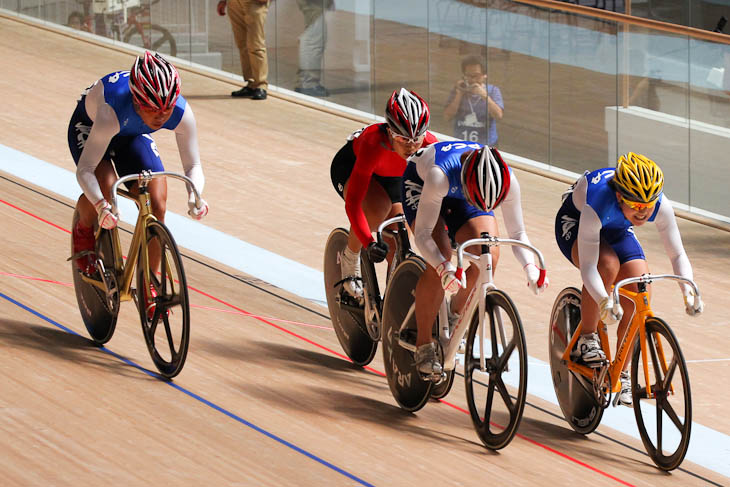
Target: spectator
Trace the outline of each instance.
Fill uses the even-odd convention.
[[[234,36],[239,52],[243,78],[247,81],[246,86],[230,94],[234,97],[243,97],[255,100],[263,100],[267,98],[268,81],[267,83],[268,67],[265,36],[265,25],[270,0],[220,0],[217,5],[217,11],[220,16],[225,15],[227,6]]]
[[[299,69],[297,73],[297,84],[294,91],[311,96],[324,97],[329,96],[329,92],[321,83],[322,61],[327,35],[327,28],[325,18],[325,11],[333,8],[335,0],[297,0],[298,5],[304,16],[305,24],[305,29],[299,37]]]
[[[457,80],[451,92],[444,111],[444,115],[447,120],[453,120],[454,126],[453,133],[454,137],[475,142],[492,147],[496,147],[498,139],[496,121],[502,119],[504,111],[504,104],[500,88],[487,83],[487,76],[484,64],[480,56],[469,56],[462,61],[461,68],[463,77]]]
[[[82,13],[78,11],[72,11],[68,16],[67,22],[67,26],[77,30],[81,30],[84,22],[84,17]],[[86,28],[82,30],[87,30]]]

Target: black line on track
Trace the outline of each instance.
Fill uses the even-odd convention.
[[[191,256],[185,254],[181,252],[182,256],[190,260],[210,269],[272,296],[299,308],[324,318],[330,319],[330,317],[313,309],[300,304],[280,295],[256,285],[240,277],[225,271]],[[0,174],[0,178],[10,182],[30,191],[73,209],[75,206],[57,198],[16,181]],[[621,441],[594,430],[593,434],[640,454],[648,458],[647,453]],[[712,481],[700,475],[680,467],[676,469],[716,487],[723,487],[722,484]],[[560,419],[565,419],[559,415],[530,402],[526,400],[526,405],[555,418]],[[486,387],[488,385],[480,381],[474,380],[474,382]],[[133,233],[129,230],[119,227],[123,231],[131,235]],[[455,371],[456,375],[464,377],[462,373]]]

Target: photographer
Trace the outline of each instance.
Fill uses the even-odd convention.
[[[471,56],[464,59],[461,64],[462,77],[455,82],[444,110],[444,117],[454,122],[453,136],[463,140],[475,142],[492,147],[497,146],[498,137],[495,121],[503,119],[504,105],[500,88],[487,83],[487,76],[484,64],[480,56]]]

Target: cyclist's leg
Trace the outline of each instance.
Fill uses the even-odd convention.
[[[444,294],[441,281],[435,268],[426,262],[426,269],[420,277],[416,287],[415,299],[416,307],[415,311],[418,331],[416,345],[420,346],[432,342],[432,332],[433,324],[437,317]],[[446,231],[443,219],[440,217],[432,233],[432,237],[436,243],[442,255],[451,256],[450,240]],[[415,220],[410,226],[415,227]]]

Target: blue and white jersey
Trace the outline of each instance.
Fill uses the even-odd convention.
[[[461,155],[465,152],[483,147],[481,144],[462,141],[440,142],[420,150],[410,158],[409,164],[416,164],[418,176],[425,181],[428,170],[434,166],[439,167],[447,177],[449,186],[447,197],[452,198],[465,199],[462,189],[461,182]]]
[[[627,229],[633,225],[626,219],[621,209],[614,190],[607,182],[613,178],[615,171],[613,168],[604,168],[585,174],[587,184],[586,191],[586,204],[590,206],[595,212],[601,222],[602,228],[609,229]],[[648,221],[653,222],[659,210],[663,198],[663,194],[660,196]]]
[[[129,86],[129,71],[118,71],[101,77],[104,90],[104,101],[115,111],[120,129],[118,135],[129,136],[152,133],[156,131],[146,125],[135,111]],[[173,130],[177,127],[183,116],[187,102],[183,96],[178,96],[172,114],[162,128]]]

